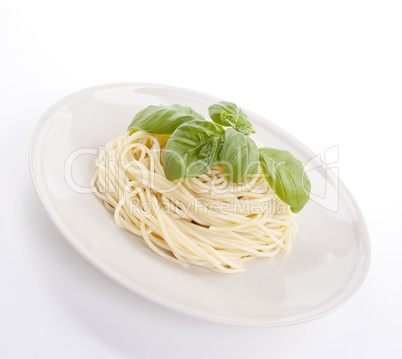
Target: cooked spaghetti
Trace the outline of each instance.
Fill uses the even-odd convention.
[[[158,255],[183,266],[190,264],[202,266],[221,273],[232,273],[244,271],[244,262],[254,258],[261,257],[273,258],[279,251],[289,251],[291,247],[291,236],[297,229],[289,206],[280,200],[273,192],[261,171],[242,184],[231,184],[226,180],[225,173],[221,165],[217,165],[201,176],[173,181],[169,181],[165,176],[162,164],[162,152],[170,135],[151,135],[143,131],[131,132],[108,143],[100,154],[96,164],[97,170],[91,182],[93,193],[103,201],[106,208],[113,213],[117,225],[143,238],[146,244]]]

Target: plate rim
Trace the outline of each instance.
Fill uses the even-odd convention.
[[[59,232],[70,245],[91,264],[112,280],[131,292],[167,309],[197,318],[215,322],[233,325],[253,327],[276,327],[294,325],[309,322],[325,316],[337,310],[351,300],[363,284],[368,274],[371,260],[371,243],[367,225],[358,204],[351,193],[341,179],[334,171],[329,169],[328,173],[332,178],[339,181],[339,186],[344,192],[355,210],[361,228],[364,232],[362,244],[364,248],[364,255],[363,263],[360,273],[355,279],[356,283],[352,288],[347,290],[347,295],[335,305],[329,309],[308,317],[295,320],[272,320],[262,319],[261,321],[253,319],[249,320],[232,318],[206,313],[202,311],[176,303],[152,292],[134,282],[127,283],[113,273],[88,251],[80,246],[57,219],[57,212],[52,206],[49,198],[43,189],[35,168],[35,154],[38,149],[38,140],[43,129],[51,119],[50,115],[64,103],[71,98],[85,92],[93,92],[105,89],[111,89],[119,87],[134,87],[143,86],[154,88],[170,89],[188,93],[204,98],[209,97],[219,99],[218,97],[191,89],[163,84],[143,82],[118,82],[88,87],[72,92],[61,98],[48,108],[39,119],[32,133],[29,146],[29,170],[35,189],[48,217]],[[276,124],[264,119],[271,126],[283,133],[292,143],[296,144],[312,155],[315,153],[299,140]],[[248,112],[260,118],[260,116],[247,109]]]

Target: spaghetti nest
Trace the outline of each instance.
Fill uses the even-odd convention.
[[[183,266],[193,264],[205,267],[218,272],[227,273],[241,272],[246,261],[258,257],[273,258],[279,251],[289,251],[291,247],[291,236],[297,229],[289,207],[274,194],[260,169],[258,173],[242,184],[231,184],[226,180],[225,173],[221,165],[217,165],[205,174],[197,177],[173,181],[169,181],[165,176],[161,161],[161,154],[170,135],[151,135],[141,130],[121,137],[108,143],[96,162],[97,170],[91,182],[93,193],[103,201],[106,208],[114,214],[115,222],[122,228],[142,237],[147,245],[160,256]]]

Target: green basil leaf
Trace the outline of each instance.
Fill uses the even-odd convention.
[[[235,104],[227,101],[223,101],[209,107],[208,111],[211,118],[214,122],[220,124],[224,126],[229,126],[246,135],[250,135],[251,133],[255,133],[254,129],[245,112]]]
[[[175,104],[176,105],[162,106],[163,105],[155,106],[149,106],[136,114],[128,129],[135,129],[144,131],[153,134],[171,134],[182,124],[188,121],[195,120],[193,119],[206,120],[203,116],[196,112],[191,107],[187,107]]]
[[[239,119],[235,128],[236,130],[245,134],[246,135],[250,135],[251,133],[255,133],[255,131],[253,128],[252,124],[248,118],[248,117],[245,112],[241,109],[239,111]]]
[[[223,127],[210,121],[200,120],[193,120],[184,123],[177,128],[169,139],[163,152],[162,157],[163,166],[166,177],[172,181],[179,178],[184,178],[195,177],[205,173],[217,163],[218,159],[218,155],[225,132]]]
[[[237,120],[236,116],[235,115],[237,112],[232,105],[237,106],[228,102],[220,102],[220,103],[210,106],[208,110],[209,114],[209,115],[214,122],[220,124],[224,126],[229,126],[234,128],[236,124]]]
[[[259,148],[260,158],[260,162],[262,170],[268,182],[272,189],[278,197],[291,207],[292,212],[296,213],[300,212],[309,199],[311,187],[311,183],[304,170],[302,162],[295,158],[289,151],[267,148]]]
[[[226,177],[229,183],[240,183],[245,181],[258,172],[259,158],[258,149],[254,141],[249,137],[230,128],[226,130],[223,146],[220,155],[220,156]]]

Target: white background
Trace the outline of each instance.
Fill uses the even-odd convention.
[[[213,1],[3,1],[0,6],[0,91],[1,159],[0,316],[0,358],[253,358],[400,358],[402,354],[402,287],[401,182],[402,60],[402,10],[400,1]],[[359,292],[342,308],[322,319],[296,326],[270,329],[236,327],[190,318],[154,305],[117,285],[95,269],[70,247],[49,221],[33,188],[28,169],[28,147],[33,128],[43,112],[58,99],[78,89],[113,82],[148,82],[174,85],[208,93],[237,103],[269,119],[292,134],[318,153],[339,144],[339,174],[360,205],[368,225],[372,242],[372,261],[368,277]]]

